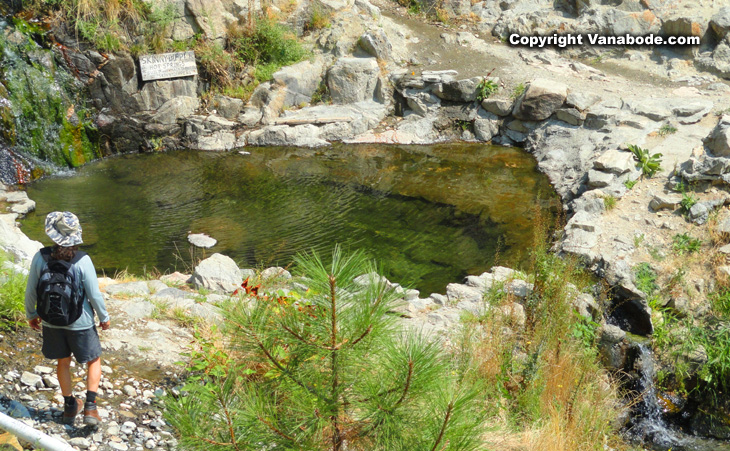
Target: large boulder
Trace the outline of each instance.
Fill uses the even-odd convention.
[[[210,290],[228,293],[232,292],[241,286],[242,282],[241,272],[236,263],[231,258],[221,254],[215,253],[199,263],[196,267],[192,276],[193,284],[198,288],[205,288]]]
[[[197,96],[195,97],[182,96],[171,99],[164,104],[155,112],[151,118],[151,121],[157,123],[165,125],[175,124],[177,120],[191,115],[199,108],[199,100]]]
[[[157,110],[164,104],[170,100],[179,97],[197,97],[197,84],[193,77],[186,77],[184,78],[169,80],[159,80],[145,83],[138,93],[133,96],[137,102],[138,109],[142,111],[151,110]]]
[[[329,89],[332,102],[336,104],[342,104],[353,103],[375,99],[376,95],[376,90],[379,84],[379,67],[376,58],[358,58],[342,57],[331,67],[327,75],[327,85]]]
[[[392,53],[392,46],[385,32],[381,29],[378,29],[374,31],[368,31],[360,37],[358,44],[366,53],[381,60],[389,60]]]
[[[559,108],[563,105],[567,97],[567,86],[561,83],[550,80],[538,78],[530,82],[524,94],[517,101],[513,110],[513,115],[519,119],[540,121],[548,118]]]
[[[490,141],[499,132],[500,118],[496,115],[480,109],[477,114],[477,116],[474,120],[473,124],[474,128],[474,133],[477,139],[481,141]]]
[[[433,89],[433,93],[441,99],[456,102],[471,102],[476,100],[478,87],[483,78],[480,77],[475,77],[475,78],[453,81],[437,84]]]
[[[214,39],[223,39],[226,35],[229,24],[236,22],[236,17],[226,10],[221,0],[186,0],[186,7],[193,19],[197,28],[203,32],[208,37]]]
[[[284,107],[297,106],[303,103],[309,103],[313,95],[319,86],[322,78],[322,73],[324,66],[322,58],[318,58],[312,61],[306,60],[283,68],[273,74],[274,84],[282,86],[285,90]]]
[[[310,124],[306,124],[291,127],[287,125],[272,125],[253,131],[248,134],[247,141],[248,145],[263,146],[286,146],[315,147],[326,146],[330,144],[320,137],[320,130],[317,126]]]
[[[717,13],[713,15],[709,24],[714,33],[718,40],[724,39],[730,32],[730,6],[727,6],[720,9]]]
[[[215,95],[212,101],[212,105],[220,115],[227,119],[232,121],[237,119],[241,112],[244,104],[243,100],[237,98],[233,98],[221,95]]]
[[[714,156],[730,157],[730,116],[725,114],[715,128],[705,140],[705,144]]]
[[[16,222],[17,214],[0,214],[0,247],[20,261],[24,266],[28,266],[35,253],[44,246],[38,241],[31,240],[17,227]]]
[[[627,365],[627,355],[630,346],[626,337],[626,332],[617,326],[609,324],[605,324],[597,330],[598,340],[598,348],[602,361],[606,367],[616,370],[623,370]]]

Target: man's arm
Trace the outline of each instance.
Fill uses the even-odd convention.
[[[109,326],[110,318],[105,306],[104,300],[99,288],[98,281],[94,266],[89,256],[87,255],[78,262],[83,278],[83,283],[86,295],[101,323],[102,329],[106,330]]]
[[[43,264],[43,260],[39,251],[34,256],[31,263],[28,276],[25,294],[25,306],[26,318],[33,329],[40,329],[40,319],[36,311],[37,299],[37,286]]]

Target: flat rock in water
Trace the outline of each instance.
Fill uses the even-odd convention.
[[[191,234],[187,236],[188,241],[194,246],[201,248],[210,248],[214,246],[217,242],[217,240],[205,234],[200,233],[198,234]]]

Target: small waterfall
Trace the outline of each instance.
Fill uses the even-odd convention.
[[[686,434],[676,429],[666,421],[665,416],[666,408],[661,400],[654,383],[656,374],[654,358],[650,347],[642,343],[637,345],[638,352],[635,367],[640,376],[636,388],[640,395],[640,402],[636,405],[632,421],[627,433],[630,439],[639,441],[657,451],[730,451],[730,444],[714,440],[704,439]]]

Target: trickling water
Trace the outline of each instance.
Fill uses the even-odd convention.
[[[635,366],[640,376],[637,385],[637,390],[641,395],[641,399],[636,407],[632,421],[627,433],[630,438],[659,451],[730,451],[730,444],[714,440],[701,438],[686,434],[676,429],[666,421],[665,416],[667,410],[658,393],[654,381],[656,376],[655,361],[651,349],[645,344],[641,343],[636,345],[638,354]]]

